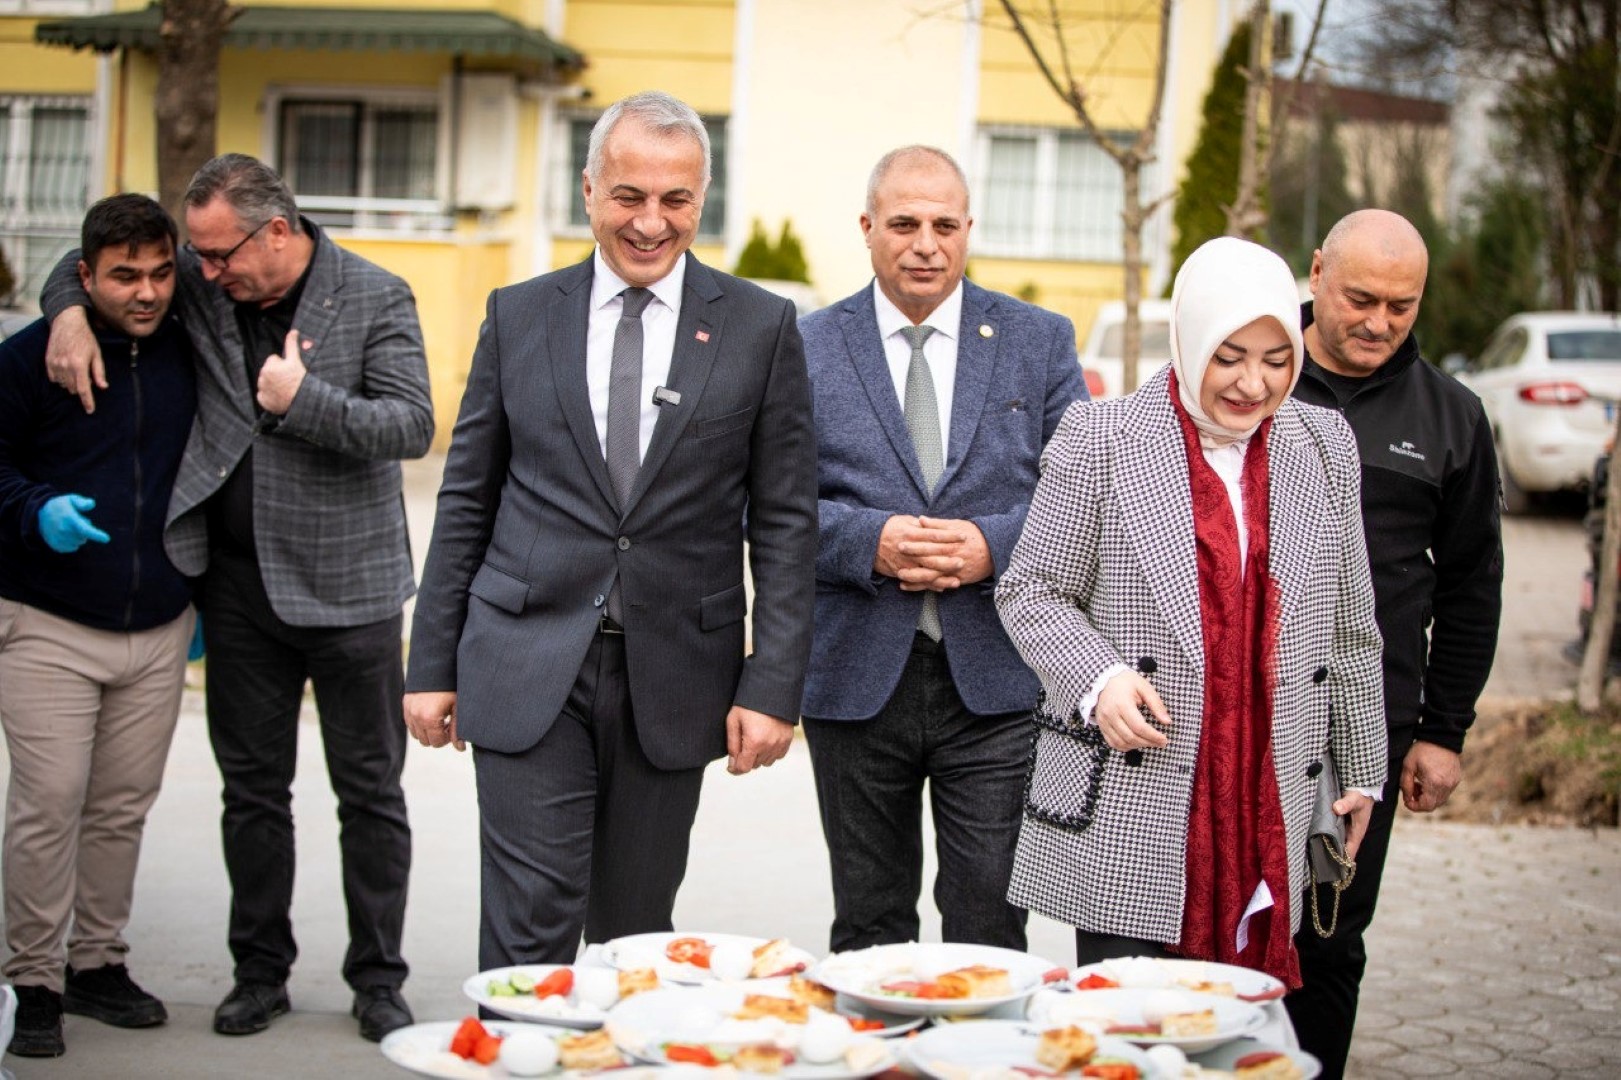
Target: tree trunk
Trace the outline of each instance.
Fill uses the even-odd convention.
[[[1616,606],[1619,591],[1617,568],[1621,561],[1621,421],[1609,461],[1603,535],[1594,584],[1594,596],[1588,636],[1577,683],[1577,703],[1581,713],[1594,716],[1601,708],[1615,623]]]
[[[1261,185],[1260,164],[1262,155],[1259,143],[1260,119],[1263,93],[1270,80],[1267,65],[1270,6],[1268,0],[1255,0],[1250,17],[1250,48],[1247,71],[1238,186],[1234,202],[1227,212],[1226,235],[1254,240],[1267,225],[1267,215],[1261,206]]]
[[[159,201],[173,215],[184,233],[183,195],[195,171],[215,155],[219,84],[219,62],[223,39],[228,26],[240,11],[221,0],[163,0],[155,105],[157,154],[159,173]]]
[[[1120,161],[1123,185],[1123,227],[1122,248],[1124,318],[1122,348],[1122,393],[1129,394],[1137,389],[1141,351],[1141,322],[1139,314],[1142,286],[1142,229],[1145,217],[1141,203],[1141,162],[1132,154]]]

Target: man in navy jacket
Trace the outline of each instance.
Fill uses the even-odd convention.
[[[876,274],[874,284],[804,320],[801,327],[813,387],[818,446],[820,540],[812,659],[802,709],[832,866],[835,915],[830,944],[835,951],[917,939],[922,866],[921,803],[928,781],[940,856],[935,894],[946,940],[1025,948],[1025,914],[1005,901],[1019,821],[1038,681],[1015,653],[992,603],[995,580],[1019,536],[1038,475],[1039,456],[1066,408],[1085,393],[1069,320],[963,280],[971,224],[966,183],[956,162],[938,149],[914,146],[892,151],[874,167],[861,223]]]
[[[48,381],[45,364],[49,326],[41,319],[0,346],[0,715],[11,759],[3,854],[6,975],[20,1003],[10,1052],[26,1057],[63,1054],[63,1010],[131,1029],[164,1023],[164,1005],[129,979],[123,930],[128,922],[140,843],[147,812],[157,795],[177,716],[194,619],[189,584],[164,555],[162,535],[170,494],[195,412],[194,366],[188,339],[169,310],[175,283],[175,224],[161,206],[142,195],[116,195],[93,205],[83,224],[79,275],[92,304],[92,325],[106,363],[107,385],[92,416]]]

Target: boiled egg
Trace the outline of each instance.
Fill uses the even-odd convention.
[[[539,1076],[554,1069],[558,1063],[558,1050],[552,1039],[543,1034],[519,1029],[514,1030],[501,1041],[498,1058],[499,1062],[510,1075],[518,1077],[528,1077]]]
[[[839,1059],[853,1040],[854,1033],[848,1021],[842,1017],[818,1010],[812,1010],[799,1043],[799,1053],[807,1061],[814,1064],[825,1064]]]
[[[1200,1008],[1187,993],[1174,990],[1156,990],[1145,994],[1141,1008],[1143,1019],[1146,1024],[1155,1025],[1161,1024],[1166,1016],[1196,1011]]]
[[[738,981],[747,979],[750,975],[754,960],[752,950],[743,943],[724,941],[714,947],[710,957],[710,970],[715,977],[723,981]]]
[[[611,969],[580,966],[575,969],[575,994],[581,1003],[606,1011],[619,1001],[618,973]]]
[[[1154,1069],[1156,1076],[1164,1080],[1179,1080],[1186,1074],[1188,1062],[1186,1056],[1180,1048],[1172,1045],[1164,1044],[1151,1047],[1144,1052]]]

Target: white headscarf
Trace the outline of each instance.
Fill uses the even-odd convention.
[[[1268,315],[1280,323],[1294,349],[1289,393],[1300,377],[1304,354],[1300,325],[1300,299],[1294,276],[1282,258],[1261,245],[1233,237],[1222,237],[1204,243],[1190,255],[1179,270],[1173,287],[1170,338],[1170,353],[1179,384],[1179,398],[1201,435],[1202,445],[1220,446],[1248,439],[1260,425],[1237,431],[1217,424],[1203,409],[1199,401],[1203,380],[1212,356],[1228,335]]]

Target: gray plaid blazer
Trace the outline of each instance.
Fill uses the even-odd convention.
[[[196,577],[207,568],[209,553],[205,504],[253,447],[255,539],[263,582],[277,616],[296,626],[357,626],[396,615],[415,588],[398,459],[423,456],[435,431],[425,353],[412,291],[401,278],[338,246],[305,218],[302,225],[317,238],[313,260],[293,324],[300,334],[307,375],[285,417],[257,416],[233,302],[222,290],[204,281],[196,257],[181,250],[179,276],[185,319],[198,356],[198,410],[169,504],[165,541],[170,560],[183,572]]]
[[[1203,712],[1203,657],[1193,518],[1184,445],[1163,371],[1129,398],[1072,405],[1043,455],[1042,473],[1021,538],[996,590],[999,612],[1017,649],[1042,680],[1044,703],[1037,718],[1025,810],[1009,901],[1088,931],[1175,943],[1181,930],[1189,804]],[[1269,443],[1271,572],[1280,590],[1271,748],[1290,847],[1291,921],[1298,929],[1308,828],[1320,758],[1330,745],[1344,786],[1378,787],[1387,768],[1378,632],[1360,509],[1360,465],[1352,433],[1338,414],[1290,400],[1276,412]],[[1095,726],[1079,721],[1078,704],[1102,671],[1119,662],[1143,672],[1163,699],[1173,721],[1167,748],[1127,753],[1112,752]]]

